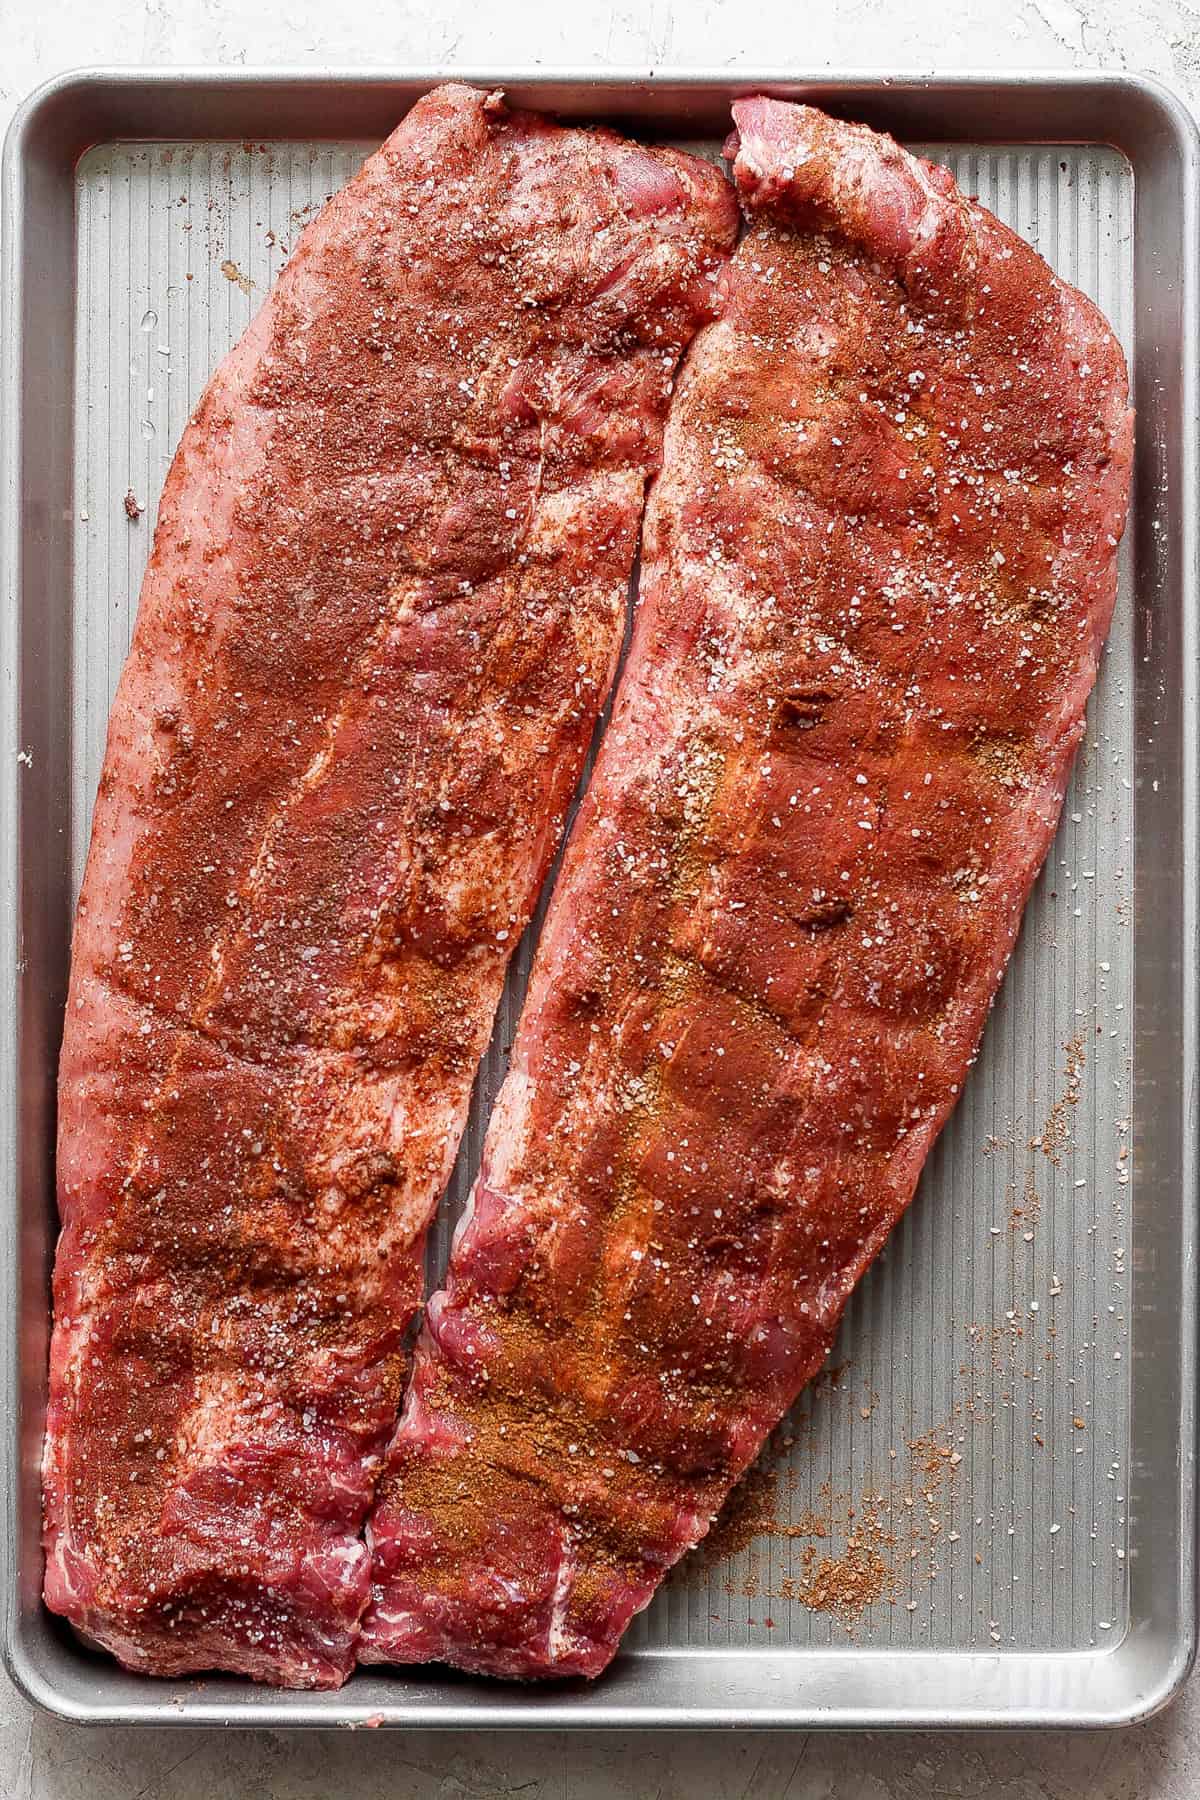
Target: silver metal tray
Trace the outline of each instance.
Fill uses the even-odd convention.
[[[710,1553],[684,1564],[635,1628],[611,1673],[596,1684],[517,1688],[428,1671],[362,1672],[339,1694],[278,1694],[220,1677],[155,1684],[88,1653],[41,1607],[38,1472],[52,1247],[54,1086],[70,927],[112,689],[126,648],[158,494],[186,415],[212,367],[246,322],[306,217],[439,75],[233,73],[73,75],[35,94],[12,127],[4,162],[3,739],[0,754],[1,950],[7,991],[0,1131],[9,1233],[2,1267],[7,1401],[5,1657],[22,1689],[59,1715],[97,1722],[496,1726],[1120,1723],[1161,1706],[1188,1672],[1195,1644],[1196,1026],[1197,141],[1189,116],[1154,84],[1109,76],[902,78],[469,75],[564,117],[604,118],[716,153],[734,95],[763,88],[866,119],[926,148],[1100,302],[1130,353],[1139,419],[1135,487],[1116,622],[1063,821],[969,1087],[896,1240],[854,1299],[828,1378],[803,1398]],[[430,1262],[435,1271],[476,1160],[528,969],[530,943],[519,953]],[[127,491],[148,511],[128,518]]]

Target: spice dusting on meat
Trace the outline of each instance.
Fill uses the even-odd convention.
[[[681,349],[715,306],[716,282],[737,227],[729,184],[708,164],[599,131],[565,130],[460,86],[431,93],[306,231],[264,308],[208,387],[184,436],[164,493],[133,644],[114,707],[74,945],[60,1088],[58,1253],[45,1481],[48,1604],[134,1669],[163,1674],[218,1667],[301,1688],[335,1685],[348,1674],[369,1577],[361,1529],[401,1397],[404,1334],[421,1294],[422,1234],[452,1164],[509,957],[529,917],[616,662],[643,502]]]
[[[736,105],[735,177],[751,223],[723,283],[722,316],[697,339],[681,379],[645,527],[642,595],[623,686],[550,912],[468,1218],[459,1232],[445,1289],[430,1300],[408,1396],[372,1523],[374,1586],[360,1653],[368,1660],[437,1660],[500,1676],[597,1675],[673,1563],[700,1538],[796,1393],[822,1367],[848,1296],[910,1200],[924,1160],[961,1092],[1059,811],[1113,601],[1131,455],[1126,373],[1119,348],[1097,311],[949,179],[883,137],[803,108],[758,98]],[[882,1596],[881,1547],[861,1540],[850,1570],[812,1564],[806,1590],[814,1600]]]

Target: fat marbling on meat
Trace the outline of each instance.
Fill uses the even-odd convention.
[[[61,1066],[58,1176],[61,1217],[45,1470],[46,1601],[131,1668],[167,1675],[214,1666],[293,1686],[334,1685],[347,1674],[369,1579],[361,1526],[400,1399],[404,1333],[421,1293],[422,1236],[452,1163],[510,954],[527,922],[616,663],[647,475],[658,463],[666,402],[680,350],[712,308],[715,275],[736,234],[737,206],[720,171],[688,157],[508,111],[499,98],[452,85],[428,95],[305,232],[263,309],[211,381],[185,433],[166,486],[131,650],[114,704],[76,930]]]
[[[1132,445],[1124,358],[1099,312],[940,171],[869,130],[784,103],[752,98],[736,106],[735,177],[751,225],[725,277],[722,315],[696,340],[681,380],[645,528],[643,592],[613,723],[567,853],[469,1214],[458,1234],[446,1287],[430,1301],[406,1406],[373,1517],[373,1596],[360,1653],[367,1659],[437,1660],[500,1676],[597,1675],[673,1563],[698,1540],[775,1423],[826,1356],[848,1295],[911,1199],[922,1165],[960,1092],[1058,816],[1114,598]]]

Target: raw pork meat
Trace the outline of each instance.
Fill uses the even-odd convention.
[[[169,476],[129,659],[115,701],[76,930],[61,1071],[58,1254],[45,1481],[48,1604],[132,1668],[168,1675],[214,1666],[293,1686],[336,1685],[348,1672],[369,1575],[360,1529],[400,1399],[404,1333],[420,1296],[424,1228],[451,1166],[510,954],[527,922],[616,662],[643,499],[680,350],[713,306],[716,273],[736,233],[736,202],[719,171],[684,156],[506,111],[498,97],[450,86],[427,96],[305,233],[262,311],[206,389]]]
[[[406,1406],[373,1519],[373,1596],[360,1653],[366,1660],[436,1660],[504,1676],[597,1675],[670,1566],[700,1537],[773,1426],[825,1358],[849,1294],[909,1202],[926,1156],[958,1097],[1057,819],[1113,603],[1132,446],[1121,350],[1096,309],[938,170],[868,130],[787,104],[753,98],[736,106],[735,177],[752,225],[727,274],[722,315],[694,344],[673,410],[645,531],[643,595],[616,713],[556,891],[470,1212],[459,1233],[445,1290],[430,1301]]]

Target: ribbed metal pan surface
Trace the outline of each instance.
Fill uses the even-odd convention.
[[[939,108],[939,87],[833,94],[837,108],[884,123],[899,91],[915,141],[1101,305],[1127,349],[1139,408],[1138,476],[1115,620],[1063,818],[969,1086],[896,1239],[853,1299],[827,1376],[805,1396],[705,1549],[677,1572],[633,1630],[614,1674],[592,1690],[519,1691],[432,1675],[360,1675],[341,1696],[272,1696],[220,1679],[155,1685],[77,1649],[39,1610],[32,1518],[52,1195],[46,1149],[67,923],[82,869],[110,699],[128,643],[158,495],[185,420],[212,369],[252,316],[305,220],[355,169],[371,142],[262,137],[250,79],[242,83],[245,137],[144,137],[139,115],[88,148],[73,171],[72,288],[53,298],[75,350],[53,453],[29,491],[14,601],[27,620],[19,672],[26,705],[12,720],[25,906],[51,909],[34,962],[26,959],[12,1099],[26,1134],[13,1148],[25,1243],[20,1382],[25,1430],[14,1463],[17,1563],[9,1653],[26,1685],[60,1709],[92,1717],[456,1723],[828,1722],[1122,1717],[1146,1710],[1186,1665],[1192,1637],[1192,1191],[1190,853],[1192,649],[1184,607],[1193,573],[1188,466],[1193,383],[1181,249],[1191,225],[1191,137],[1164,100],[1133,88],[1160,135],[1153,169],[1138,143],[1075,142],[1081,83],[994,84],[1024,108],[1027,141],[961,142],[962,95]],[[715,155],[727,84],[573,86],[570,111],[625,118]],[[436,1277],[474,1170],[528,973],[534,931],[517,956],[429,1260]],[[52,544],[65,585],[35,622],[30,563],[38,504],[59,512]],[[27,340],[6,401],[27,435],[40,424]],[[1179,199],[1173,218],[1156,218],[1152,178],[1170,185],[1172,160]],[[347,83],[337,93],[336,122],[352,116]],[[1097,91],[1092,136],[1110,135]],[[978,93],[979,120],[1004,110]]]

